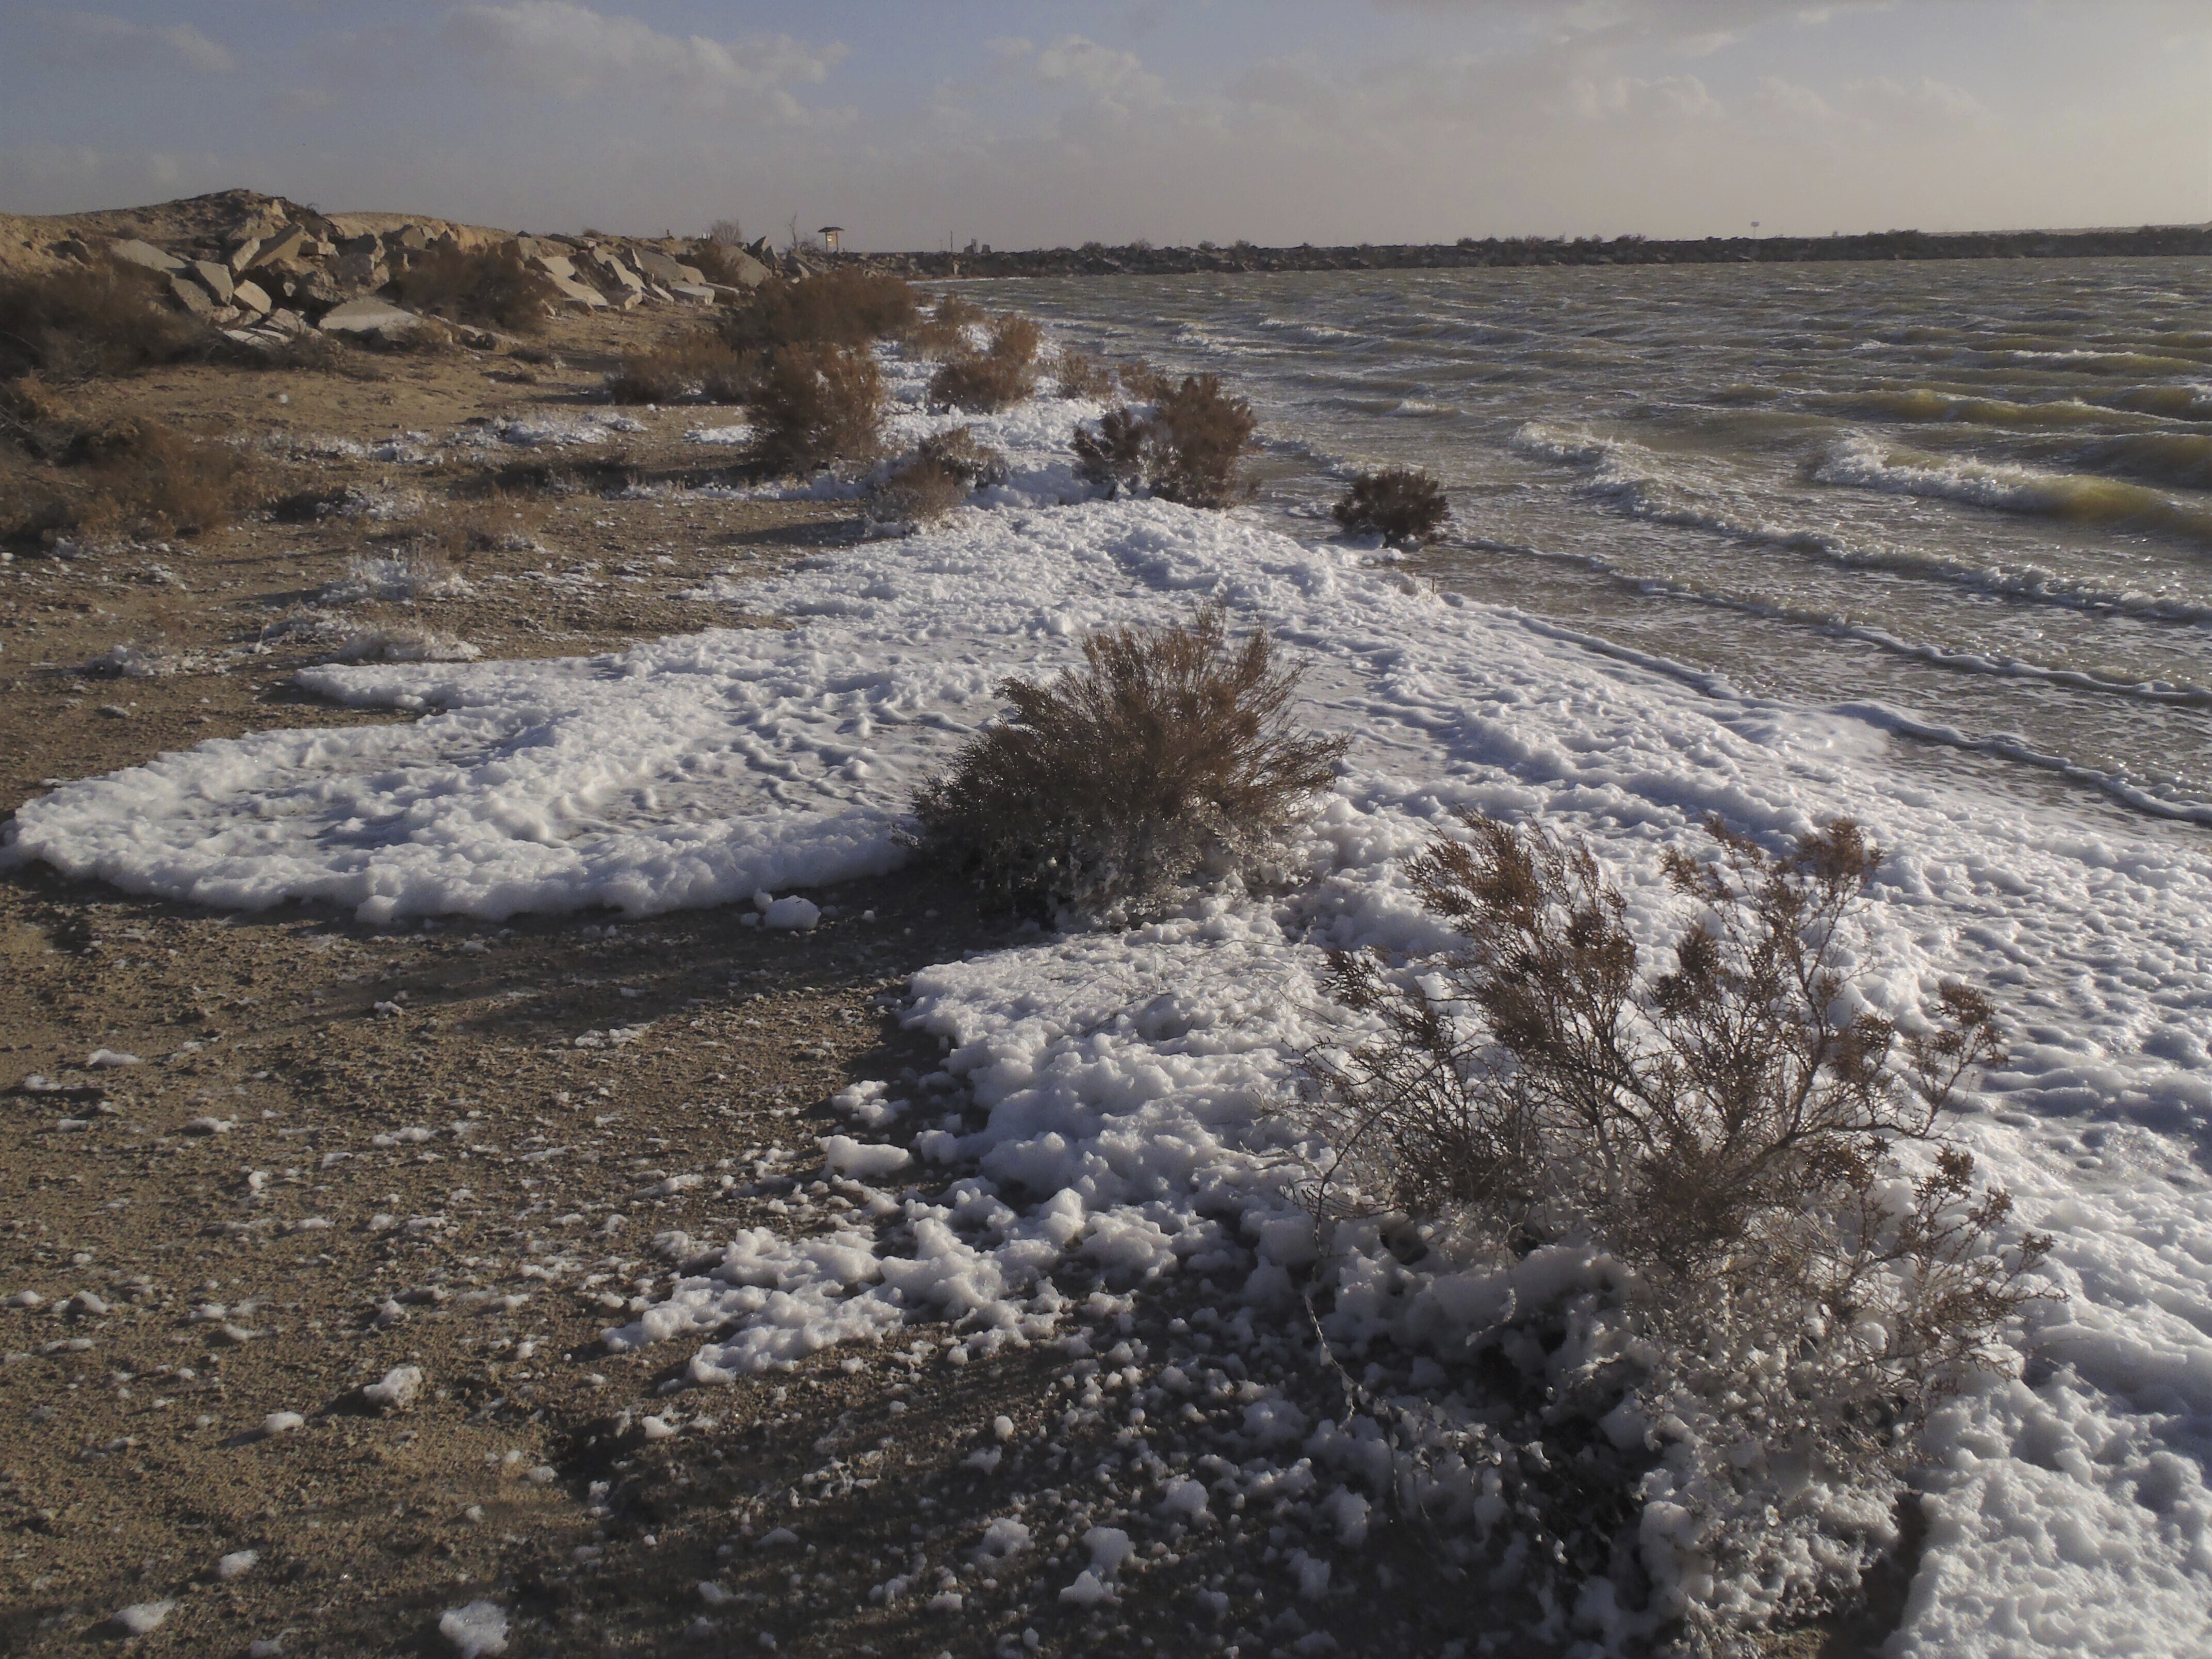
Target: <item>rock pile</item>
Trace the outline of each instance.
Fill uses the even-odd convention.
[[[243,216],[222,231],[164,239],[168,246],[129,234],[105,241],[105,256],[147,269],[165,278],[171,303],[216,327],[239,345],[267,349],[316,331],[389,342],[423,326],[423,317],[400,304],[403,276],[423,259],[452,253],[508,255],[545,279],[561,307],[585,313],[657,305],[710,305],[736,300],[774,274],[806,275],[796,259],[778,259],[764,239],[748,246],[585,236],[515,236],[431,220],[406,222],[383,216],[329,216],[278,199],[240,194]],[[88,263],[102,256],[101,238],[80,235],[53,244],[46,252],[61,259]]]

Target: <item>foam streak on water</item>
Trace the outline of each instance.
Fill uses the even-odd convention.
[[[1451,487],[1461,533],[1427,560],[1437,580],[1755,689],[1887,714],[1892,730],[1928,744],[1936,764],[1985,768],[1994,787],[2086,792],[2130,811],[2212,822],[2212,270],[2198,261],[2027,261],[1851,266],[1297,274],[994,283],[989,291],[1100,350],[1228,375],[1266,418],[1265,505],[1310,521],[1357,465],[1421,465]]]

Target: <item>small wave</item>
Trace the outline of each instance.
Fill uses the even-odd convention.
[[[2172,419],[2187,420],[2212,420],[2212,385],[2200,382],[2183,385],[2164,384],[2129,387],[2106,395],[2095,400],[2111,407]]]
[[[1901,390],[1876,390],[1827,396],[1808,400],[1814,406],[1909,423],[1963,423],[2031,429],[2115,423],[2112,410],[2072,398],[2032,403],[1960,395],[1923,387]]]
[[[2212,546],[2212,513],[2177,503],[2151,489],[2112,479],[2039,472],[2022,466],[1947,459],[1905,450],[1887,450],[1862,434],[1837,442],[1809,473],[1814,482],[1961,503],[2076,524],[2139,527],[2173,533]]]
[[[1508,446],[1518,453],[1581,468],[1591,473],[1584,490],[1603,504],[1640,519],[1782,549],[1847,568],[1883,573],[1985,592],[2008,599],[2170,624],[2212,625],[2212,601],[2108,587],[2077,580],[2032,564],[2014,568],[1984,566],[1894,546],[1855,546],[1829,532],[1749,521],[1711,507],[1682,502],[1661,476],[1659,458],[1633,444],[1530,422],[1514,434]]]
[[[2106,439],[2079,448],[2072,457],[2077,465],[2166,485],[2197,489],[2212,489],[2212,435],[2170,433],[2141,433]]]
[[[1401,399],[1386,411],[1392,416],[1404,417],[1455,417],[1462,412],[1457,406],[1412,398]]]
[[[2141,353],[2070,349],[2067,350],[1996,350],[1969,352],[1966,356],[1993,364],[2025,364],[2046,365],[2069,371],[2104,374],[2153,374],[2202,372],[2205,366],[2201,359],[2160,356]]]

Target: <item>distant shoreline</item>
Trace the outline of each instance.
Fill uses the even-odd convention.
[[[844,255],[845,261],[924,278],[1503,268],[1892,262],[1956,259],[2212,256],[2212,226],[2146,227],[2134,230],[2043,231],[1945,234],[1903,231],[1824,237],[1706,238],[1695,240],[1512,238],[1443,244],[1265,248],[1243,244],[1223,247],[1153,247],[1142,244],[1021,251],[922,252]]]

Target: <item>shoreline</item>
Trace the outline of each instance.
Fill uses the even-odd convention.
[[[910,252],[834,255],[841,261],[923,279],[1280,272],[1855,263],[1976,259],[2204,257],[2212,254],[2212,226],[2169,226],[2115,230],[1930,233],[1899,231],[1825,237],[1647,239],[1643,237],[1463,239],[1454,244],[1389,244],[1327,246],[1152,247],[1143,243],[1019,251]]]

